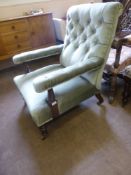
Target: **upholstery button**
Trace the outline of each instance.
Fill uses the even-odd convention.
[[[75,44],[75,48],[77,49],[78,48],[78,44]]]
[[[90,48],[89,44],[86,44],[85,48],[86,52],[89,52]]]
[[[87,36],[85,35],[83,35],[81,39],[82,42],[85,42],[87,40]]]
[[[73,35],[74,38],[77,38],[77,34],[75,32]]]
[[[89,47],[88,46],[85,48],[85,52],[88,52],[89,51]]]
[[[94,45],[97,45],[97,42],[94,42]]]
[[[96,31],[96,29],[94,28],[92,28],[92,33],[93,35]]]
[[[94,45],[97,45],[98,44],[98,40],[96,40],[98,39],[94,40]]]
[[[80,30],[82,33],[84,29],[84,27],[81,27]]]
[[[71,22],[69,25],[70,30],[71,29],[73,29],[73,24]]]
[[[99,24],[100,26],[103,22],[103,18],[101,17],[99,21]]]
[[[91,21],[90,17],[87,21],[87,25],[89,25]]]
[[[87,36],[85,34],[83,38],[84,40],[85,42],[87,40]]]
[[[76,39],[77,35],[74,31],[72,31],[71,36],[71,38]]]
[[[76,23],[79,23],[79,19],[76,19]]]

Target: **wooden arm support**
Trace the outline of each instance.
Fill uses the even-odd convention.
[[[53,89],[54,88],[50,88],[49,90],[48,88],[48,103],[51,109],[53,119],[54,118],[55,118],[59,116],[59,113],[57,101],[55,97],[55,95]]]
[[[126,37],[117,36],[117,38],[116,36],[112,44],[112,48],[116,49],[116,53],[114,65],[114,68],[118,68],[119,66],[120,57],[122,48],[122,46],[126,46],[131,47],[131,35],[127,35]]]
[[[116,38],[113,40],[112,47],[112,48],[116,49],[116,53],[114,65],[114,68],[118,68],[119,66],[120,57],[122,48],[122,40],[120,38]]]

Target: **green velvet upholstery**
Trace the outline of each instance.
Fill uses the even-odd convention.
[[[101,80],[104,66],[108,56],[115,33],[117,22],[120,15],[122,11],[122,5],[117,2],[111,2],[109,3],[105,3],[83,4],[70,7],[67,13],[67,20],[66,33],[65,40],[63,45],[58,45],[36,50],[23,53],[16,55],[13,58],[14,63],[18,64],[32,60],[42,58],[48,56],[60,54],[60,64],[50,65],[26,74],[16,76],[14,79],[15,83],[25,100],[32,118],[38,127],[42,126],[53,119],[50,107],[47,102],[47,91],[49,88],[53,88],[58,104],[59,113],[60,115],[77,105],[84,100],[92,96],[100,91],[101,85]]]
[[[50,109],[47,103],[47,91],[42,92],[38,94],[35,90],[32,82],[35,76],[39,73],[40,76],[44,71],[44,67],[43,69],[34,71],[32,74],[32,72],[27,75],[28,76],[22,75],[18,76],[14,79],[16,83],[18,88],[22,94],[25,100],[32,117],[37,126],[40,126],[44,124],[53,119],[51,113]],[[54,87],[54,90],[58,104],[60,114],[64,113],[65,112],[71,108],[77,105],[82,101],[95,94],[93,93],[96,92],[95,86],[91,85],[90,82],[78,76],[74,78],[61,84]],[[57,65],[56,66],[57,71],[60,67],[61,66]]]

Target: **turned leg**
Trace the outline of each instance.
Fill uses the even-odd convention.
[[[117,76],[117,74],[113,74],[111,78],[111,87],[109,97],[109,103],[112,104],[113,103],[116,92]]]
[[[98,105],[102,104],[104,100],[100,93],[96,93],[95,95],[99,101],[97,103]]]
[[[124,106],[128,101],[128,99],[130,95],[131,81],[128,77],[124,76],[124,89],[122,95],[122,105]]]
[[[40,127],[40,129],[42,136],[42,140],[46,139],[46,138],[48,134],[47,125],[44,125]]]
[[[122,106],[124,106],[127,102],[127,84],[128,83],[124,82],[124,89],[122,95]]]
[[[115,47],[116,51],[114,66],[114,69],[112,73],[111,82],[111,88],[109,96],[109,103],[111,104],[114,100],[114,98],[116,93],[117,87],[116,89],[117,85],[116,87],[117,83],[117,78],[118,74],[117,76],[117,70],[119,66],[120,57],[122,48],[122,44],[121,41],[114,40],[113,45],[112,45],[114,49]]]

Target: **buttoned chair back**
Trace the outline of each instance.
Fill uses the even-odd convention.
[[[64,46],[60,59],[61,64],[66,67],[75,64],[79,62],[84,62],[92,60],[91,59],[99,58],[102,60],[106,60],[103,62],[106,62],[109,51],[114,35],[116,29],[117,21],[116,14],[117,16],[117,11],[119,7],[113,9],[112,7],[116,4],[117,7],[118,3],[108,3],[104,4],[98,3],[91,4],[93,3],[89,4],[84,4],[72,7],[68,10],[67,16],[66,27],[66,33],[64,42]],[[99,88],[101,83],[100,78],[101,80],[102,72],[102,68],[101,71],[97,72],[96,74],[97,78],[97,87]],[[96,78],[93,71],[93,80],[91,75],[90,74],[93,85]],[[110,11],[111,7],[112,9],[111,13]]]

